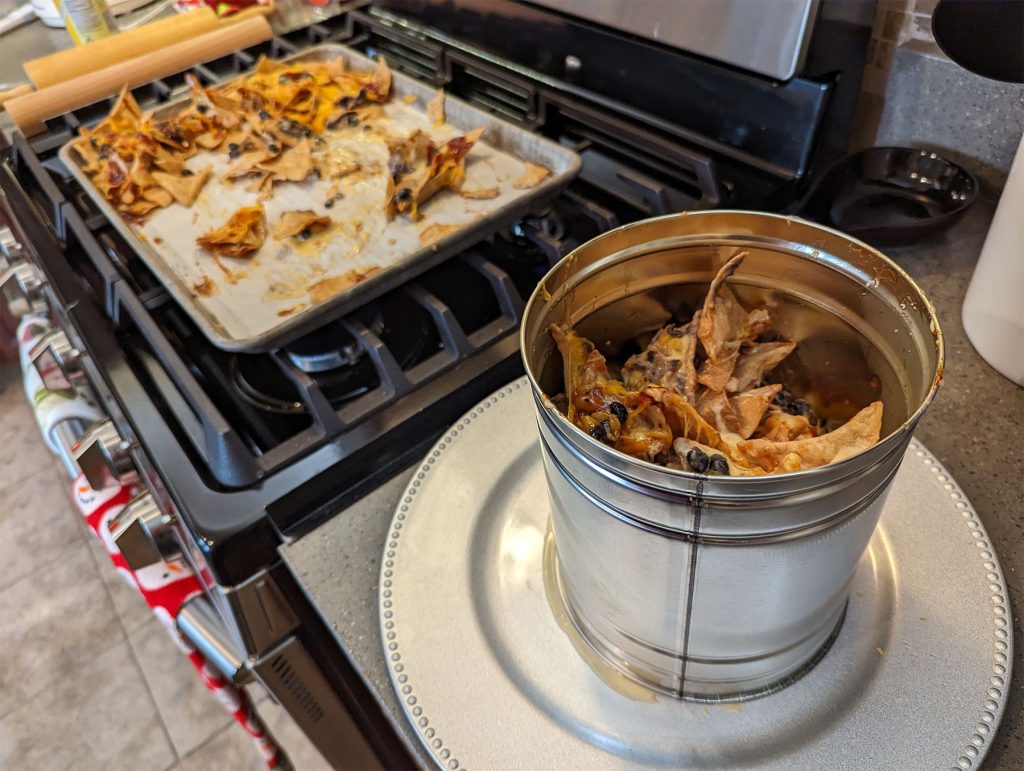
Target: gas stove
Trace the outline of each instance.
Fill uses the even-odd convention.
[[[584,160],[580,176],[557,200],[350,314],[278,350],[257,354],[228,353],[210,343],[69,175],[55,153],[79,128],[105,116],[111,103],[98,103],[47,122],[45,133],[28,138],[15,134],[0,166],[0,189],[17,248],[6,248],[5,294],[16,304],[48,312],[66,334],[49,352],[66,379],[95,392],[111,420],[86,432],[77,454],[86,475],[137,473],[148,491],[139,512],[162,512],[161,522],[139,515],[144,543],[183,551],[205,583],[209,596],[178,624],[202,646],[219,651],[224,670],[238,680],[255,674],[296,718],[327,758],[340,763],[344,750],[336,728],[347,714],[375,756],[389,766],[409,765],[409,756],[393,741],[372,703],[360,696],[363,687],[280,562],[278,547],[302,536],[410,465],[469,407],[522,372],[516,333],[526,299],[549,267],[574,247],[619,224],[679,210],[720,206],[781,209],[798,198],[813,171],[843,150],[867,34],[843,48],[822,15],[801,74],[782,83],[518,2],[376,2],[194,68],[203,83],[222,81],[248,69],[261,54],[278,58],[327,41],[345,44],[529,128],[576,150]],[[183,72],[134,90],[144,110],[170,100],[186,89]]]

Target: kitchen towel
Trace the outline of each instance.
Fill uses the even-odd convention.
[[[102,419],[103,415],[88,397],[74,389],[50,390],[46,388],[40,375],[31,361],[30,356],[32,349],[41,338],[54,329],[47,319],[36,316],[25,316],[18,327],[17,338],[25,392],[34,409],[36,418],[45,442],[53,453],[60,454],[54,430],[60,423],[72,419],[77,419],[87,426]]]
[[[81,474],[73,483],[73,499],[80,513],[99,538],[120,575],[140,593],[181,651],[187,656],[208,689],[233,716],[255,743],[268,768],[283,770],[292,768],[289,760],[256,712],[246,691],[226,679],[178,630],[175,619],[182,605],[191,598],[202,594],[202,587],[187,562],[179,555],[135,571],[130,568],[111,536],[109,525],[136,493],[134,484],[113,485],[95,491]]]

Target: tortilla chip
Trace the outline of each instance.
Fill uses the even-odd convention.
[[[81,159],[81,167],[87,174],[92,174],[98,171],[100,163],[98,150],[92,145],[98,142],[92,137],[84,134],[72,142],[72,147]]]
[[[767,409],[764,417],[752,435],[756,438],[762,438],[777,442],[794,440],[814,437],[818,435],[817,429],[813,426],[805,415],[792,415],[771,404]]]
[[[108,129],[117,133],[124,133],[136,127],[142,118],[142,112],[130,89],[125,85],[120,92],[116,101],[108,116],[99,124],[98,128]]]
[[[265,213],[261,205],[240,208],[234,212],[226,223],[219,228],[205,233],[197,240],[197,244],[212,254],[231,257],[247,257],[260,248],[265,240],[267,232]]]
[[[276,61],[269,58],[265,55],[261,54],[255,67],[255,72],[260,75],[275,73],[284,68],[284,65]]]
[[[651,461],[663,451],[672,445],[672,432],[665,414],[658,405],[649,404],[629,414],[614,445],[616,449],[629,455]]]
[[[256,168],[272,173],[275,181],[303,182],[312,171],[313,165],[309,140],[301,140],[272,159],[262,161],[256,164]]]
[[[786,473],[800,471],[802,467],[802,457],[797,453],[793,452],[784,456],[776,469],[777,473]]]
[[[371,84],[376,95],[382,101],[387,98],[390,94],[392,83],[392,76],[386,60],[383,56],[378,56],[377,66],[372,78]]]
[[[483,133],[483,128],[478,128],[464,135],[453,138],[437,149],[427,166],[414,172],[411,185],[403,178],[399,184],[399,193],[406,187],[411,187],[412,196],[396,197],[396,207],[399,212],[410,211],[414,217],[418,216],[418,206],[431,198],[443,188],[459,188],[464,177],[464,159]]]
[[[174,199],[171,193],[167,190],[161,187],[152,187],[143,191],[142,196],[145,200],[154,203],[158,207],[166,207],[173,203]]]
[[[284,212],[274,227],[272,235],[275,240],[281,240],[285,238],[298,235],[304,231],[317,232],[331,226],[334,222],[328,217],[320,215],[310,210],[294,210]]]
[[[628,388],[641,391],[645,385],[660,385],[681,395],[691,403],[695,402],[697,382],[694,360],[696,349],[695,325],[691,322],[684,325],[668,324],[655,334],[644,351],[631,357],[625,363],[622,370],[623,381]]]
[[[765,413],[775,396],[782,388],[781,383],[747,391],[733,396],[730,400],[732,410],[737,419],[737,427],[734,431],[745,439],[750,437],[760,424]]]
[[[551,174],[551,170],[543,166],[527,161],[523,161],[525,170],[523,175],[513,181],[512,186],[517,189],[529,189],[537,186]]]
[[[882,402],[876,401],[863,409],[844,425],[828,433],[816,437],[776,443],[766,439],[752,439],[739,442],[738,451],[751,462],[772,473],[781,465],[784,458],[792,453],[799,455],[801,470],[816,468],[849,457],[875,445],[880,437],[883,408]]]
[[[699,414],[696,409],[681,396],[667,389],[650,385],[641,392],[661,405],[674,436],[687,438],[701,443],[723,452],[730,453],[730,448],[722,439],[718,431]]]
[[[696,375],[697,381],[712,391],[719,392],[724,391],[732,373],[739,355],[739,351],[738,347],[730,351],[724,349],[720,359],[707,358]]]
[[[445,121],[445,94],[443,89],[440,89],[436,95],[426,104],[426,113],[433,126],[438,127],[442,126]]]
[[[710,360],[718,361],[732,354],[740,346],[734,337],[741,327],[746,314],[725,282],[733,275],[746,256],[746,252],[741,252],[727,261],[715,276],[709,288],[698,322],[697,335]]]
[[[743,323],[743,329],[740,336],[744,342],[750,343],[754,342],[756,338],[770,331],[774,325],[767,309],[763,307],[759,307],[752,310],[748,313]]]
[[[208,131],[199,135],[195,139],[196,144],[202,148],[210,150],[218,148],[222,142],[224,135],[218,131]]]
[[[796,347],[795,343],[789,342],[769,342],[745,345],[740,352],[731,374],[725,387],[731,394],[748,390],[759,385],[767,374],[789,356]]]
[[[362,166],[355,158],[341,150],[332,149],[312,156],[312,162],[320,178],[324,180],[338,179],[358,171]]]
[[[708,390],[704,390],[697,402],[696,409],[699,415],[709,424],[715,427],[720,435],[732,434],[739,435],[740,423],[732,404],[724,393]]]
[[[153,178],[159,185],[170,193],[179,204],[188,207],[194,203],[212,173],[212,166],[207,166],[189,176],[180,176],[158,171],[152,173]]]

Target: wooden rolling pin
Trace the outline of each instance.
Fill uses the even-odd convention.
[[[270,39],[273,33],[265,17],[255,16],[167,47],[11,100],[5,106],[10,116],[27,137],[45,130],[43,121],[116,94],[126,84],[132,88]]]
[[[23,69],[30,82],[37,90],[111,66],[120,62],[142,56],[175,43],[188,40],[218,28],[218,18],[210,6],[202,6],[182,14],[163,19],[80,46],[46,55],[24,63]]]

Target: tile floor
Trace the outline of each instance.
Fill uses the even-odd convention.
[[[16,366],[0,364],[0,533],[0,731],[0,768],[63,769],[229,771],[266,768],[251,741],[208,691],[138,595],[119,577],[67,498],[68,479],[42,441],[31,410],[25,398]],[[329,767],[289,717],[258,685],[249,686],[262,716],[300,771]]]

